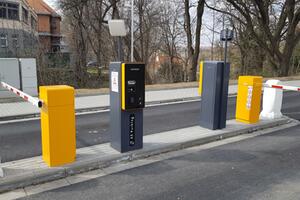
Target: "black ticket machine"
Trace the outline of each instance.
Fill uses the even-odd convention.
[[[143,109],[145,106],[145,64],[139,63],[128,63],[114,62],[110,64],[110,123],[111,145],[112,147],[120,152],[126,152],[143,148]]]

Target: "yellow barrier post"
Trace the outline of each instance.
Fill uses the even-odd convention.
[[[203,86],[203,71],[204,61],[201,61],[199,67],[199,82],[198,93],[201,97],[202,93],[202,92],[203,88],[202,90]]]
[[[74,88],[67,86],[40,86],[40,98],[43,102],[43,107],[41,111],[41,118],[42,140],[42,156],[44,161],[51,167],[59,166],[74,162],[76,158],[76,134],[75,121]]]
[[[260,76],[240,76],[238,82],[238,93],[236,105],[236,120],[245,123],[250,124],[257,123],[259,120],[260,108],[261,102],[262,88],[262,84],[263,78]]]

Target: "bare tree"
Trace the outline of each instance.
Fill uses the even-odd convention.
[[[262,49],[248,29],[242,25],[237,21],[233,19],[232,25],[235,32],[237,36],[233,43],[236,47],[238,47],[240,54],[240,67],[239,74],[243,75],[250,74],[261,74],[263,73],[263,69],[264,63],[266,58],[264,49]]]
[[[179,51],[180,46],[183,41],[181,40],[184,36],[184,30],[182,25],[184,20],[183,18],[184,14],[182,11],[184,5],[175,1],[170,1],[164,4],[161,8],[160,20],[161,36],[161,44],[160,50],[168,57],[169,61],[167,64],[168,68],[167,73],[167,80],[173,83],[178,72],[178,67],[180,58]],[[183,72],[183,66],[181,70]]]
[[[135,8],[136,17],[134,18],[135,24],[134,36],[135,40],[134,45],[134,57],[135,61],[145,63],[147,67],[147,65],[151,56],[159,49],[159,39],[157,30],[159,26],[159,16],[160,14],[159,5],[157,5],[157,2],[150,0],[136,0],[134,4]],[[127,51],[127,56],[124,57],[129,58],[129,54],[131,46],[131,42],[130,34],[123,38]],[[125,14],[120,12],[120,8],[116,5],[113,9],[113,17],[116,18],[122,18],[120,17],[126,18]],[[150,75],[149,69],[146,67],[146,83],[151,84],[152,82]],[[130,19],[129,14],[127,18],[127,23],[130,28],[129,23]]]
[[[206,20],[203,21],[205,29],[207,29],[209,32],[203,34],[209,41],[211,46],[210,59],[212,60],[216,59],[215,53],[215,49],[216,35],[219,35],[220,33],[221,32],[217,30],[220,29],[220,25],[222,25],[223,18],[222,15],[214,10],[208,10],[207,15],[209,15],[209,17],[206,23]],[[217,3],[217,1],[215,0],[210,0],[211,4],[215,6]]]
[[[300,31],[298,26],[300,19],[300,0],[269,0],[265,1],[253,0],[225,0],[233,9],[229,11],[225,9],[209,6],[211,8],[220,12],[222,12],[238,20],[248,30],[268,56],[268,59],[275,71],[277,71],[279,76],[288,76],[291,62],[291,58],[296,45],[300,39]]]
[[[74,55],[75,62],[74,63],[75,81],[74,85],[77,87],[85,87],[87,80],[87,54],[88,50],[87,37],[86,32],[82,24],[84,24],[84,17],[86,12],[87,6],[85,2],[78,0],[61,0],[60,5],[64,11],[72,30],[72,35],[71,33],[73,43],[71,45]]]
[[[189,61],[190,70],[189,77],[190,81],[192,81],[196,80],[196,75],[199,56],[200,50],[200,41],[202,22],[202,18],[204,11],[205,0],[198,0],[195,6],[196,6],[197,10],[196,13],[196,23],[194,32],[192,26],[193,26],[191,12],[190,13],[191,7],[192,7],[194,2],[192,2],[189,0],[184,0],[185,19],[185,23],[184,26],[186,34],[187,40],[187,45]]]
[[[97,62],[99,65],[108,63],[111,56],[109,48],[111,45],[111,40],[106,40],[110,37],[107,26],[103,25],[107,23],[107,18],[113,6],[119,2],[119,0],[115,1],[111,3],[105,0],[90,0],[86,2],[87,9],[84,17],[85,17],[84,23],[82,25],[86,31],[87,38],[89,42],[89,44],[97,59]]]

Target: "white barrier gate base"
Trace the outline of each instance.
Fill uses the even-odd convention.
[[[266,85],[270,87],[270,88],[266,87],[264,88],[263,101],[263,109],[260,115],[260,118],[263,119],[274,119],[282,117],[282,113],[281,113],[283,94],[283,90],[279,90],[271,87],[273,85],[279,85],[282,83],[278,80],[270,80],[266,82]]]
[[[283,92],[282,87],[277,87],[277,85],[281,85],[281,82],[278,80],[271,80],[267,81],[264,88],[263,99],[263,109],[260,115],[260,119],[274,119],[282,117],[281,108],[282,108]]]

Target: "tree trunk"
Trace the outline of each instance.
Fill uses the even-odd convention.
[[[174,79],[173,70],[173,56],[170,56],[169,67],[169,79],[170,83],[173,83]]]
[[[281,77],[289,76],[289,72],[291,61],[291,57],[286,57],[285,59],[285,57],[280,61],[279,66],[280,64],[280,70],[278,76]]]
[[[189,0],[185,0],[184,5],[185,3],[185,30],[187,37],[187,45],[189,61],[189,81],[195,81],[196,79],[196,75],[198,66],[198,62],[200,50],[200,38],[201,36],[202,18],[204,10],[205,0],[200,0],[198,1],[197,10],[197,17],[196,28],[194,36],[195,37],[194,48],[192,38],[193,38],[191,25],[190,6],[190,2]]]

